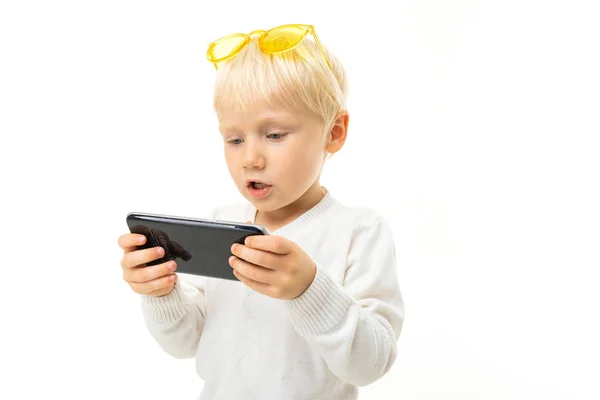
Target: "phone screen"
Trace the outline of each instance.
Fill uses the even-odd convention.
[[[222,224],[215,222],[187,220],[170,217],[144,215],[131,213],[126,219],[131,233],[143,234],[147,239],[146,243],[138,248],[149,248],[161,245],[165,251],[164,257],[146,265],[154,265],[173,260],[177,263],[177,272],[216,278],[232,280],[238,280],[228,262],[231,252],[231,246],[235,243],[243,243],[248,236],[265,234],[259,228],[252,226]]]

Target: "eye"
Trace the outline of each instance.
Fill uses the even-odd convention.
[[[241,144],[242,143],[242,139],[233,139],[228,141],[227,142],[227,143],[235,145]]]
[[[267,137],[274,140],[280,140],[288,134],[286,133],[271,133],[273,134],[268,134]]]

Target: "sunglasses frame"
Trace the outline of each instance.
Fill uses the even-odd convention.
[[[267,54],[278,54],[292,50],[302,42],[310,32],[313,36],[315,42],[318,46],[329,68],[333,71],[332,66],[317,35],[313,25],[299,24],[287,24],[285,25],[277,26],[267,31],[263,30],[256,30],[247,34],[243,33],[237,33],[228,35],[214,41],[209,44],[206,56],[209,62],[213,63],[216,69],[218,69],[218,63],[232,59],[249,43],[254,35],[259,35],[259,46],[262,51]],[[285,28],[298,28],[302,29],[301,39],[294,45],[281,51],[268,51],[263,48],[262,44],[262,40],[274,31]],[[241,38],[244,40],[227,55],[218,59],[214,57],[212,53],[214,48],[221,43],[234,38]]]

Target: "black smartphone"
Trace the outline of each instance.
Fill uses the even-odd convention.
[[[246,237],[254,235],[269,235],[268,229],[260,225],[198,218],[193,218],[136,212],[132,212],[127,215],[126,221],[131,233],[141,234],[146,237],[146,244],[137,247],[142,249],[160,246],[165,250],[165,255],[160,259],[151,262],[145,265],[156,265],[173,259],[177,264],[176,272],[209,277],[238,281],[228,260],[231,255],[231,246],[235,243],[243,244]]]

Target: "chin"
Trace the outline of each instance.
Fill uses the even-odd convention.
[[[256,210],[264,213],[265,212],[270,212],[275,211],[283,207],[270,203],[272,202],[268,201],[256,201],[256,199],[250,198],[247,197],[247,200],[251,202]]]
[[[290,204],[272,199],[258,200],[250,196],[244,196],[254,207],[258,211],[264,213],[272,212],[277,211],[284,208]]]

